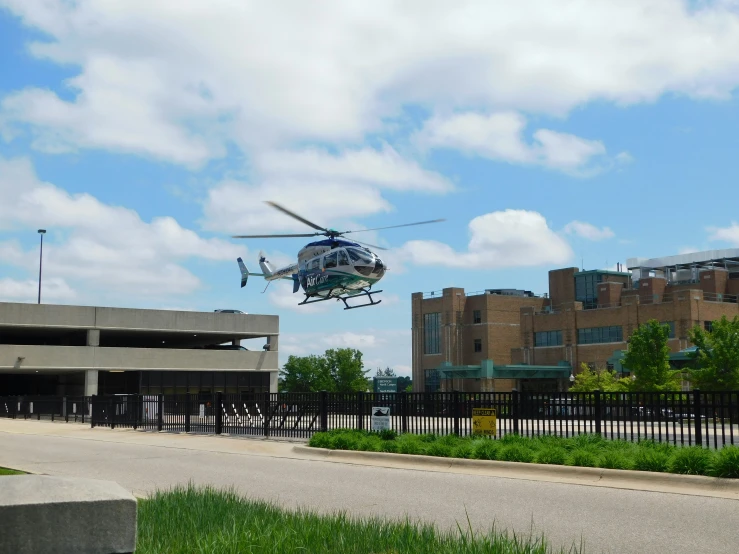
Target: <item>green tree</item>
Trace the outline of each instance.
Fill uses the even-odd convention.
[[[366,391],[369,386],[369,380],[366,375],[371,370],[364,370],[362,358],[362,354],[359,350],[348,348],[342,348],[338,349],[330,349],[325,352],[324,359],[330,376],[333,381],[334,386],[333,390],[337,392],[347,392]]]
[[[631,385],[632,390],[639,391],[664,391],[679,390],[681,382],[681,372],[672,369],[669,363],[670,350],[668,344],[670,329],[669,325],[662,325],[656,320],[651,320],[644,324],[639,326],[630,337],[628,349],[623,361],[623,366],[629,370],[635,377]]]
[[[402,377],[398,377],[398,391],[412,392],[412,377],[404,377],[400,376]]]
[[[704,390],[718,391],[739,390],[739,315],[730,320],[723,316],[720,320],[714,321],[710,333],[697,326],[691,330],[689,336],[690,340],[697,348],[695,360],[697,368],[692,371],[694,385]]]
[[[569,390],[573,392],[591,392],[597,390],[605,392],[616,392],[629,390],[629,379],[625,378],[619,378],[616,371],[605,369],[591,369],[589,365],[582,363],[581,370],[575,377],[575,381],[573,385]]]
[[[387,367],[384,370],[380,368],[377,369],[377,371],[376,376],[381,377],[385,376],[388,377],[396,377],[396,375],[393,368]]]
[[[323,390],[334,390],[334,383],[328,370],[325,359],[321,356],[312,355],[302,357],[291,355],[288,359],[280,373],[282,385],[280,389],[289,392],[315,392]]]

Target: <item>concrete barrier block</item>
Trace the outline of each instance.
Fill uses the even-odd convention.
[[[41,475],[0,476],[0,554],[10,553],[17,554],[45,553],[110,554],[133,553],[135,549],[137,526],[137,505],[135,497],[115,482],[87,479],[45,476]]]

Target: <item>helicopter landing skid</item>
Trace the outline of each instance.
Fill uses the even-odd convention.
[[[376,301],[372,298],[372,294],[376,294],[382,292],[382,290],[375,291],[371,292],[368,290],[362,289],[363,294],[356,295],[351,298],[359,296],[366,296],[370,302],[354,306],[349,306],[345,297],[338,297],[345,305],[344,310],[348,310],[353,309],[370,306],[376,305],[382,302],[382,300],[378,300]]]
[[[369,290],[362,289],[362,293],[352,296],[352,298],[366,296],[370,302],[354,306],[349,306],[346,297],[339,297],[329,296],[320,298],[312,299],[310,297],[306,297],[302,302],[298,303],[298,306],[331,300],[341,300],[345,305],[344,310],[347,310],[380,304],[382,300],[375,301],[372,297],[372,294],[376,294],[382,292],[382,290],[369,292]]]

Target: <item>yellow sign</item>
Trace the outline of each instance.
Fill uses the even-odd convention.
[[[496,409],[486,408],[472,408],[473,430],[473,435],[496,435],[496,424],[497,418],[496,413]]]

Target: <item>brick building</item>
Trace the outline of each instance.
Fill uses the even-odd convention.
[[[548,299],[523,290],[499,289],[467,294],[462,288],[447,288],[440,292],[428,293],[413,293],[412,298],[413,326],[412,331],[413,367],[412,371],[414,391],[432,390],[427,384],[427,374],[432,378],[436,369],[446,362],[456,365],[479,365],[485,359],[493,359],[497,365],[510,363],[512,350],[520,345],[520,316],[522,308],[529,308],[537,312],[541,311]],[[511,389],[513,382],[499,382],[499,387]]]
[[[514,364],[524,366],[553,366],[567,361],[576,373],[583,362],[594,367],[610,367],[615,352],[626,349],[629,336],[640,325],[654,318],[672,327],[669,344],[673,353],[689,348],[688,332],[696,324],[710,329],[712,320],[739,315],[739,248],[652,259],[633,259],[628,261],[626,271],[580,271],[576,267],[549,271],[549,294],[538,296],[522,291],[487,291],[482,294],[465,294],[464,289],[446,288],[440,296],[413,294],[413,368],[414,390],[428,390],[426,378],[445,362],[456,364],[480,364],[483,359],[492,359],[497,364]],[[493,390],[509,390],[513,386],[524,388],[519,380],[499,380]],[[554,387],[553,383],[542,382],[543,390]]]

